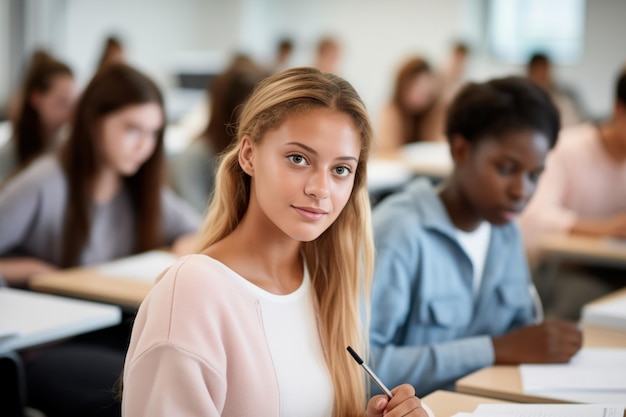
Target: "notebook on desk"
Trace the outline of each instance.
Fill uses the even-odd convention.
[[[18,329],[5,327],[0,326],[0,342],[4,341],[5,340],[19,335],[19,331]]]
[[[626,408],[626,349],[591,349],[587,348],[580,351],[568,364],[520,365],[519,369],[524,393],[569,402],[603,404],[622,404],[622,409]]]
[[[622,330],[626,330],[626,296],[602,303],[585,305],[582,310],[581,320],[583,323],[603,327],[615,328]]]
[[[623,407],[619,405],[562,404],[480,404],[473,413],[457,413],[452,417],[557,417],[623,417]]]

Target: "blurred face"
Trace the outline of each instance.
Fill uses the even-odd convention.
[[[164,123],[161,106],[156,103],[148,103],[128,106],[103,118],[101,126],[101,135],[104,162],[106,167],[111,169],[123,176],[133,176],[141,166],[152,154],[155,148],[158,134]]]
[[[504,134],[498,138],[480,140],[473,148],[464,138],[455,138],[452,144],[457,172],[457,179],[461,185],[461,190],[478,218],[486,220],[493,224],[500,225],[511,221],[523,209],[535,190],[540,173],[543,171],[545,158],[549,150],[549,140],[544,134],[532,131],[517,131]]]
[[[348,201],[352,191],[360,153],[361,143],[359,134],[351,118],[344,113],[327,109],[315,109],[304,114],[292,116],[278,128],[267,132],[259,143],[255,144],[246,139],[240,155],[240,163],[252,178],[252,186],[250,209],[256,205],[273,227],[277,228],[292,239],[303,242],[315,240],[336,220]]]
[[[106,60],[107,63],[121,63],[125,62],[124,52],[122,48],[113,46],[109,49]]]
[[[317,67],[323,72],[328,72],[333,73],[337,71],[339,62],[339,56],[340,52],[338,46],[330,44],[323,46],[319,52],[317,60]]]
[[[75,83],[73,77],[69,75],[60,75],[53,78],[49,90],[45,92],[34,92],[32,96],[32,104],[38,112],[45,130],[50,131],[55,131],[61,127],[70,120],[72,113],[76,97]]]
[[[538,62],[533,64],[529,70],[529,78],[534,82],[544,88],[549,88],[551,83],[551,79],[550,68],[548,64],[544,62]]]
[[[426,109],[433,101],[435,94],[435,82],[433,76],[427,73],[422,73],[414,76],[408,84],[405,89],[403,98],[405,107],[414,113],[418,113]]]

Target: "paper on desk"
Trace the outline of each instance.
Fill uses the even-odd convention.
[[[496,416],[501,417],[622,417],[624,408],[622,405],[575,404],[480,404],[473,413],[458,413],[453,417],[492,417]]]
[[[175,263],[179,259],[174,255],[164,251],[158,251],[154,250],[100,265],[97,268],[100,274],[107,276],[118,277],[141,281],[153,282],[161,272]]]
[[[546,392],[552,390],[619,391],[626,393],[626,349],[583,349],[567,364],[530,365],[531,364],[519,365],[524,393]]]
[[[626,330],[626,297],[622,297],[613,300],[594,305],[592,304],[583,306],[581,321],[584,323],[595,325],[603,327],[608,327]]]
[[[0,327],[0,341],[19,335],[19,330],[17,329],[5,327]]]

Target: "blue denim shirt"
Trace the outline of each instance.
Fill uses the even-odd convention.
[[[494,363],[494,354],[491,336],[501,335],[516,327],[531,323],[533,319],[534,307],[529,289],[532,284],[520,234],[516,225],[493,226],[479,294],[475,297],[472,289],[473,269],[471,261],[457,241],[454,227],[436,191],[426,179],[416,179],[405,190],[382,201],[374,211],[374,229],[376,244],[376,263],[373,289],[370,337],[373,366],[383,381],[391,387],[408,382],[415,387],[417,395],[422,396],[439,388],[450,388],[456,380],[474,371]]]

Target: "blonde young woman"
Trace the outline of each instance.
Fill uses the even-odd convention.
[[[367,296],[372,271],[373,251],[365,170],[372,134],[365,107],[353,88],[341,78],[309,68],[297,68],[278,73],[260,83],[245,106],[240,117],[236,144],[225,154],[218,173],[215,193],[201,235],[201,253],[186,257],[164,273],[142,305],[137,316],[126,361],[124,377],[123,414],[127,416],[364,416],[427,416],[411,387],[404,384],[392,390],[394,397],[376,396],[367,401],[364,373],[345,350],[349,344],[359,352],[366,351],[359,302],[363,293]]]

